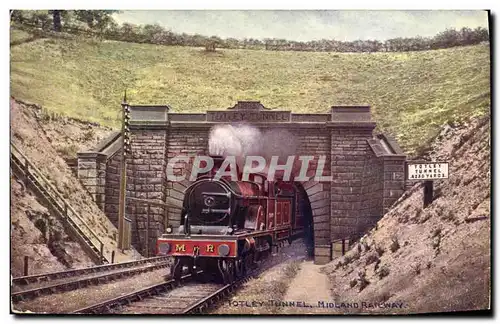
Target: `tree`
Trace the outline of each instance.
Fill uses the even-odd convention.
[[[137,41],[138,35],[140,34],[140,30],[136,25],[129,23],[123,23],[120,29],[119,30],[120,40],[131,42]]]
[[[104,33],[109,39],[118,39],[119,35],[119,28],[118,23],[114,20],[112,20],[108,25]]]
[[[24,21],[24,17],[21,12],[20,10],[10,10],[10,18],[11,22],[16,22],[23,23]]]
[[[240,47],[240,43],[238,39],[232,38],[227,38],[225,41],[227,47],[230,48],[238,48]]]
[[[224,45],[224,43],[222,39],[220,37],[216,36],[211,36],[205,46],[205,50],[208,52],[214,52],[216,51],[216,47],[219,46]]]
[[[143,27],[143,32],[144,42],[149,42],[155,44],[159,44],[163,43],[164,44],[166,43],[166,39],[164,39],[163,35],[165,31],[164,28],[157,24],[152,25],[148,24]]]
[[[53,17],[53,28],[55,32],[61,32],[61,10],[49,10],[49,13],[52,13]]]
[[[475,37],[478,43],[482,41],[484,41],[488,42],[489,40],[489,34],[487,29],[481,27],[477,27],[474,31]]]
[[[460,31],[460,42],[464,45],[469,45],[474,43],[473,40],[473,30],[467,27],[463,27]]]
[[[453,28],[451,29],[447,29],[434,37],[434,46],[437,48],[444,48],[458,46],[460,45],[460,33],[454,29]]]
[[[33,13],[32,18],[32,20],[36,26],[38,26],[42,29],[48,29],[48,28],[51,24],[50,20],[50,16],[47,11],[43,10],[37,10]]]
[[[208,41],[206,36],[203,36],[199,34],[196,34],[192,36],[192,40],[193,46],[201,47],[205,45]]]
[[[76,18],[80,21],[85,22],[90,29],[96,29],[102,31],[110,24],[113,19],[111,15],[120,11],[118,10],[75,10]]]

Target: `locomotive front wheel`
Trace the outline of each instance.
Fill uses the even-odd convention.
[[[247,268],[246,270],[245,259],[242,257],[240,257],[236,259],[235,264],[235,269],[236,277],[241,278],[245,276],[246,272]]]
[[[235,260],[231,259],[229,260],[228,261],[228,280],[227,284],[233,283],[235,280]]]
[[[234,260],[230,259],[229,260],[221,259],[218,266],[224,284],[229,284],[233,282],[234,280],[235,269],[235,265]]]
[[[172,278],[177,281],[180,280],[181,276],[182,276],[183,264],[181,258],[177,257],[174,260],[174,264],[171,266],[170,271]]]

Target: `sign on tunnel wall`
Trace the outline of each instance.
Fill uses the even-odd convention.
[[[289,122],[292,114],[288,111],[259,111],[255,112],[251,111],[207,111],[207,121],[212,122],[240,122],[244,121],[249,122]]]

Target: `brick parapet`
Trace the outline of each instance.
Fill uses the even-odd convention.
[[[382,214],[385,214],[390,208],[395,201],[403,194],[406,189],[405,176],[405,156],[400,156],[396,158],[394,157],[383,157],[383,210]]]
[[[82,153],[78,153],[78,177],[83,185],[91,195],[98,207],[104,210],[105,202],[106,180],[106,156],[97,152],[84,152]]]

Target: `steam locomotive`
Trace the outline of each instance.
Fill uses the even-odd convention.
[[[229,283],[242,276],[260,260],[268,256],[274,247],[277,247],[286,241],[290,243],[304,234],[304,218],[311,217],[309,203],[306,195],[300,193],[304,189],[293,182],[280,180],[278,174],[273,181],[268,181],[263,173],[250,174],[248,181],[232,181],[226,177],[214,178],[223,161],[223,157],[213,157],[215,162],[213,169],[199,176],[185,191],[180,226],[175,229],[168,225],[165,234],[158,238],[156,246],[157,256],[174,256],[174,262],[171,268],[171,274],[177,281],[182,275],[185,267],[190,274],[197,275],[201,269],[204,274],[212,274],[225,283]],[[241,173],[238,169],[239,179],[241,179]]]

